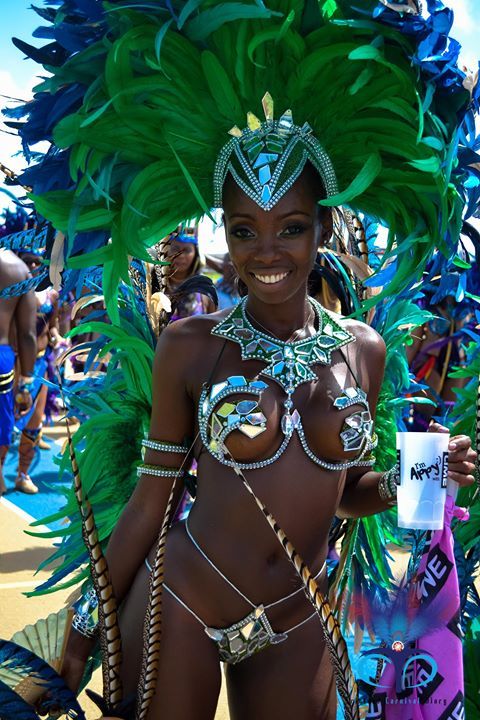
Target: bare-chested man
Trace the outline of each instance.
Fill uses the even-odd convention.
[[[21,413],[29,409],[32,401],[28,387],[33,377],[33,370],[37,351],[35,322],[36,318],[36,303],[34,290],[30,290],[23,294],[0,297],[0,496],[6,491],[2,468],[10,442],[14,421],[14,399],[13,395],[15,354],[11,344],[12,336],[16,336],[16,344],[21,374],[17,382],[17,392],[15,400],[16,412]],[[12,251],[0,250],[0,292],[29,278],[29,268]],[[32,488],[17,486],[19,490],[29,493],[38,492],[32,482]],[[16,288],[19,293],[21,288]]]

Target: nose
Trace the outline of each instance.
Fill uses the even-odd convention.
[[[279,259],[279,246],[278,237],[269,233],[265,235],[259,235],[255,247],[254,256],[254,260],[264,265],[272,265]]]

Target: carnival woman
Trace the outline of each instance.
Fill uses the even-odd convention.
[[[291,564],[241,478],[262,498],[310,568],[323,594],[327,591],[325,563],[329,527],[335,514],[358,516],[384,511],[395,496],[390,477],[369,470],[376,442],[373,420],[385,356],[383,339],[366,325],[328,312],[307,296],[307,285],[319,245],[330,239],[331,212],[317,204],[327,193],[325,180],[309,161],[291,187],[272,208],[248,196],[227,172],[222,194],[230,257],[248,293],[237,309],[178,321],[162,333],[155,358],[152,422],[140,481],[112,536],[107,555],[115,592],[124,603],[121,627],[125,659],[123,672],[126,691],[135,692],[140,670],[142,627],[147,601],[147,589],[158,534],[175,474],[195,456],[198,463],[197,497],[187,522],[173,525],[167,539],[162,639],[157,687],[150,709],[149,718],[213,719],[221,682],[219,659],[226,662],[231,720],[273,717],[335,719],[336,703],[332,665],[318,618],[307,601]],[[452,439],[449,461],[450,475],[461,484],[471,484],[474,456],[467,437]],[[78,685],[91,642],[72,632],[63,671],[73,688]]]
[[[446,10],[434,7],[434,31],[415,0],[400,4],[373,0],[226,4],[214,1],[137,10],[121,6],[85,26],[95,29],[95,44],[71,57],[78,100],[52,131],[68,162],[68,183],[59,178],[60,193],[38,192],[37,207],[64,233],[80,233],[65,250],[84,264],[104,262],[105,301],[114,326],[122,317],[116,293],[119,277],[126,278],[128,255],[144,259],[148,249],[181,223],[221,206],[224,210],[230,257],[248,293],[233,311],[178,320],[161,333],[153,369],[152,417],[138,484],[111,537],[107,555],[115,596],[122,604],[123,676],[126,693],[139,690],[139,718],[206,719],[214,716],[220,684],[219,660],[225,661],[232,720],[334,718],[336,706],[334,675],[349,719],[359,717],[356,690],[345,647],[325,597],[327,583],[324,565],[329,527],[335,513],[359,517],[386,509],[396,498],[396,467],[372,470],[377,441],[373,422],[386,351],[380,337],[361,322],[335,315],[307,297],[307,282],[319,245],[331,235],[331,208],[341,206],[369,215],[388,228],[388,252],[392,262],[379,282],[385,286],[376,301],[413,286],[434,246],[445,248],[458,235],[463,196],[454,189],[452,141],[471,98],[450,52],[447,65],[425,57],[426,37],[439,52],[448,45]],[[89,589],[78,607],[62,670],[72,687],[78,687],[95,629],[95,592]],[[82,467],[89,466],[89,501],[106,497],[105,484],[115,493],[120,477],[131,476],[110,450],[108,469],[92,458],[96,445],[83,435],[78,447]],[[449,459],[451,476],[461,484],[471,484],[474,457],[468,437],[452,439]],[[196,501],[187,522],[170,526],[185,474],[194,458],[198,464]],[[135,382],[134,392],[123,394],[140,411],[150,403],[150,382]],[[123,344],[111,364],[128,372]],[[148,626],[141,672],[142,626],[147,605]],[[106,372],[105,407],[113,387]],[[84,74],[95,52],[91,82]],[[94,231],[86,253],[84,232]],[[78,551],[66,568],[78,567]],[[60,74],[62,92],[70,74]]]

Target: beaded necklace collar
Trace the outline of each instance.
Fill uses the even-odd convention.
[[[292,413],[293,404],[292,395],[301,384],[318,378],[311,368],[315,364],[330,365],[332,352],[356,339],[352,334],[344,330],[324,308],[313,298],[308,299],[316,315],[318,326],[317,332],[311,337],[295,341],[283,341],[264,333],[253,326],[246,315],[246,298],[244,298],[223,321],[213,328],[212,334],[240,344],[242,360],[253,359],[267,363],[267,367],[258,374],[271,378],[281,386],[287,396],[283,404],[285,409],[281,422],[282,430],[288,439],[298,423],[297,412]]]
[[[287,394],[291,394],[301,384],[316,379],[316,375],[310,368],[315,364],[331,365],[331,352],[355,340],[355,336],[343,329],[337,321],[313,298],[308,299],[316,315],[318,326],[317,332],[310,337],[294,341],[283,341],[263,332],[252,325],[246,314],[246,298],[244,298],[225,319],[215,326],[211,332],[214,335],[225,338],[240,345],[242,360],[254,359],[268,364],[259,374],[269,377],[279,384]]]

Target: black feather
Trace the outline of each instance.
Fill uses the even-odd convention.
[[[65,63],[68,57],[67,51],[57,42],[53,42],[42,47],[38,48],[25,42],[20,39],[13,37],[12,42],[18,49],[35,62],[42,65],[58,66],[59,67]]]
[[[185,281],[176,289],[171,298],[173,310],[177,306],[179,301],[185,296],[190,294],[199,293],[206,296],[214,303],[215,307],[218,307],[218,296],[214,284],[210,278],[202,275],[195,275]]]

